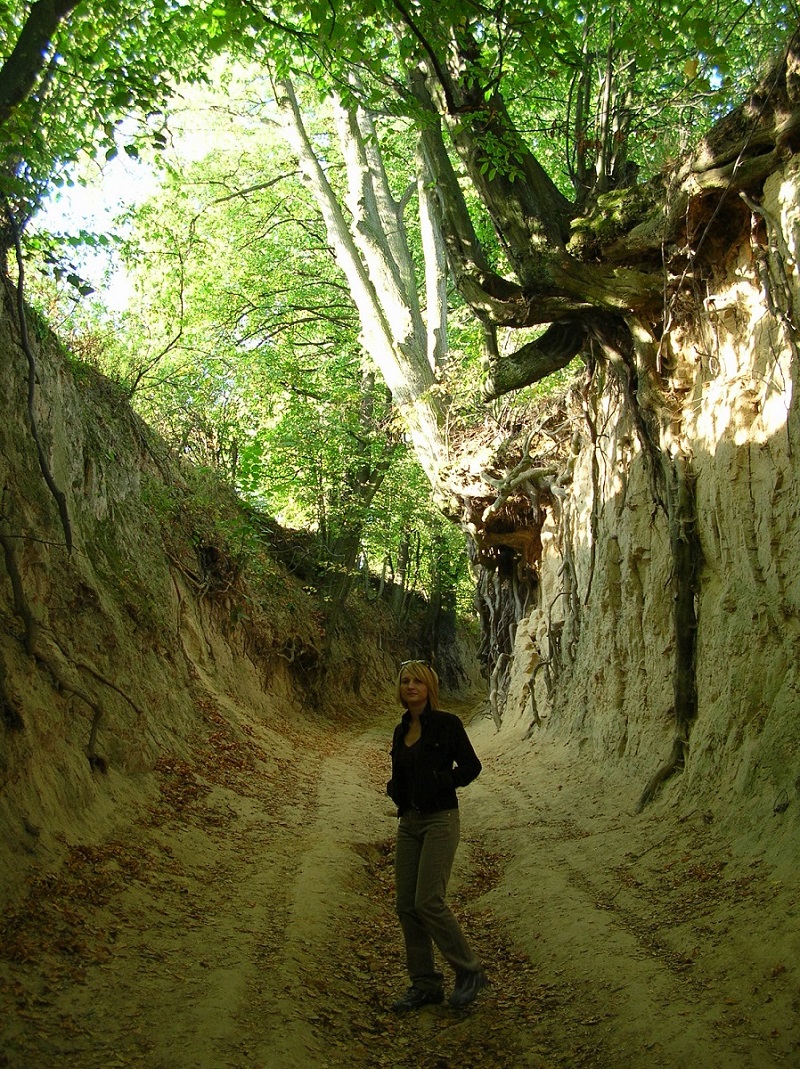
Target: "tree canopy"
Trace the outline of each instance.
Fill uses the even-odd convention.
[[[149,333],[123,371],[131,389],[167,388],[178,440],[214,451],[234,477],[291,481],[291,467],[315,442],[278,435],[289,412],[316,420],[332,456],[340,439],[350,442],[327,490],[309,491],[321,530],[329,523],[331,497],[361,502],[330,543],[352,569],[366,530],[363,507],[385,477],[405,435],[443,506],[482,542],[513,487],[529,485],[537,465],[518,450],[505,468],[498,452],[499,428],[486,433],[477,403],[515,393],[565,368],[578,355],[591,368],[599,359],[624,366],[632,393],[655,368],[671,302],[713,267],[717,250],[707,239],[710,220],[726,219],[733,234],[748,224],[738,191],[752,192],[797,137],[793,53],[797,11],[786,3],[640,2],[625,7],[588,2],[358,0],[347,5],[249,0],[7,4],[0,15],[6,43],[0,68],[1,187],[11,245],[50,183],[61,181],[74,160],[169,146],[172,95],[185,82],[208,80],[236,61],[255,72],[240,110],[241,164],[222,173],[207,161],[180,209],[148,206],[139,226],[151,242]],[[253,128],[269,129],[273,149],[247,154],[244,144]],[[219,243],[238,249],[236,262],[215,275]],[[213,428],[206,434],[190,410],[202,396]],[[248,353],[247,389],[240,389],[243,353]],[[189,322],[184,302],[206,310]],[[297,171],[306,187],[279,183]],[[274,148],[276,128],[289,148]],[[269,449],[258,435],[269,424]]]
[[[284,109],[295,109],[296,151],[301,151],[303,116],[327,96],[337,100],[346,150],[360,152],[350,166],[382,169],[370,179],[375,210],[394,213],[402,229],[409,200],[405,190],[392,190],[379,150],[386,129],[405,119],[419,133],[420,218],[431,218],[428,269],[411,287],[442,286],[441,266],[429,258],[445,255],[450,279],[482,325],[488,363],[487,396],[518,388],[570,360],[592,337],[613,334],[617,316],[649,315],[663,303],[663,271],[650,263],[666,240],[662,218],[626,249],[619,239],[608,256],[609,236],[621,238],[630,219],[664,197],[665,181],[646,182],[726,112],[793,28],[794,14],[786,4],[639,3],[619,12],[614,5],[562,2],[542,7],[524,0],[491,4],[441,0],[434,3],[271,4],[237,0],[189,4],[174,0],[138,4],[40,3],[6,5],[3,16],[9,49],[0,71],[0,117],[4,130],[5,155],[0,182],[29,209],[42,182],[62,180],[63,168],[83,153],[107,157],[120,150],[120,121],[138,115],[136,133],[122,135],[122,149],[136,155],[143,140],[163,145],[170,94],[182,80],[207,78],[212,54],[243,57],[268,71]],[[431,388],[440,354],[424,352],[425,360],[386,361],[382,370],[393,394],[412,422],[436,422],[440,414],[420,411],[415,400]],[[372,300],[359,306],[372,331],[390,330],[389,347],[409,344],[398,336],[422,327],[405,322],[418,293],[407,293],[379,311]],[[542,328],[512,356],[499,359],[497,329]],[[349,195],[349,219],[362,212],[356,231],[384,220],[367,220],[366,182],[354,172]],[[369,243],[363,243],[343,268],[357,302]],[[410,273],[396,248],[382,266],[382,279]],[[442,345],[444,313],[429,306],[427,332],[437,331]],[[432,426],[423,426],[418,448],[440,449]],[[317,178],[325,173],[327,146],[317,156]],[[306,171],[313,172],[312,152],[306,153]]]

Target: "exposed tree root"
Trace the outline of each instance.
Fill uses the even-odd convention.
[[[33,655],[36,648],[37,622],[28,604],[19,568],[17,563],[15,549],[12,539],[6,533],[0,533],[0,546],[3,550],[6,569],[11,584],[14,608],[16,614],[22,622],[24,627],[24,637],[23,644],[27,655]]]
[[[686,748],[686,741],[677,736],[674,741],[670,755],[666,763],[652,776],[639,799],[635,811],[639,814],[652,801],[662,786],[673,774],[683,771],[685,766]]]
[[[13,539],[4,533],[0,533],[0,546],[3,550],[5,566],[12,588],[14,611],[24,625],[23,645],[26,653],[46,668],[62,693],[74,695],[86,704],[93,713],[86,753],[91,767],[106,771],[106,762],[96,751],[96,741],[103,710],[101,705],[85,690],[70,679],[68,674],[58,662],[58,658],[47,651],[42,640],[42,630],[31,609],[26,596],[21,573],[17,561]],[[125,697],[139,715],[144,715],[133,701],[116,686],[87,664],[80,662],[75,666],[90,672],[93,676]],[[68,661],[67,656],[58,644],[54,643],[60,654]]]
[[[18,276],[16,291],[16,305],[21,345],[28,361],[28,377],[27,408],[32,437],[34,441],[41,471],[48,488],[56,503],[65,537],[67,552],[72,553],[73,538],[66,497],[64,493],[58,486],[50,469],[39,434],[34,408],[35,390],[37,373],[35,357],[31,346],[27,328],[27,321],[24,298],[24,267],[18,227],[6,200],[5,205],[5,213],[14,242],[16,253]]]
[[[540,727],[542,722],[535,696],[535,686],[536,676],[539,671],[547,668],[550,663],[548,660],[543,660],[536,665],[527,686],[531,705],[531,723],[524,736],[524,741],[528,741],[532,736],[535,728]]]

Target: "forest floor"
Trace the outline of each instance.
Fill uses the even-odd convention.
[[[481,777],[462,793],[462,843],[451,887],[451,901],[492,982],[467,1012],[440,1006],[398,1018],[387,1007],[406,987],[399,927],[392,909],[393,812],[384,792],[390,723],[282,727],[285,749],[278,755],[257,726],[234,729],[213,713],[193,763],[164,757],[158,765],[160,796],[124,834],[98,844],[72,845],[65,867],[35,880],[27,897],[6,913],[0,932],[0,1066],[12,1069],[489,1069],[564,1067],[610,1069],[743,1069],[800,1064],[800,1026],[798,886],[776,880],[759,857],[736,858],[701,811],[683,819],[633,814],[631,799],[546,738],[525,743],[496,734],[490,721],[472,718],[469,729],[485,765]]]

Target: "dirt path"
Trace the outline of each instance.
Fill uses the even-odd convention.
[[[709,814],[697,811],[681,821],[660,814],[633,816],[635,795],[595,775],[558,746],[531,746],[527,759],[504,760],[504,743],[486,738],[486,748],[494,751],[493,774],[479,779],[470,803],[474,824],[505,858],[503,881],[483,899],[536,962],[537,980],[554,993],[548,1043],[553,1064],[606,1067],[722,1067],[736,1069],[800,1065],[798,954],[800,947],[797,883],[775,879],[760,856],[737,857],[711,825]]]
[[[3,1031],[0,1065],[14,1069],[381,1069],[441,1069],[553,1067],[745,1069],[799,1064],[797,891],[762,874],[758,862],[737,863],[716,840],[701,814],[682,823],[629,817],[630,801],[558,750],[502,741],[484,720],[471,728],[486,771],[462,796],[464,839],[453,881],[453,902],[489,971],[493,985],[467,1014],[436,1007],[399,1020],[386,1007],[405,986],[399,929],[391,909],[391,809],[385,797],[387,725],[271,734],[256,724],[232,730],[212,710],[207,739],[194,766],[164,759],[159,771],[163,797],[125,836],[97,847],[72,848],[70,862],[57,877],[44,878],[2,925],[0,991]]]

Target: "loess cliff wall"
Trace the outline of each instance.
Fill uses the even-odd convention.
[[[770,839],[778,852],[796,840],[800,799],[800,426],[797,336],[800,165],[795,158],[768,181],[751,242],[739,243],[695,297],[702,312],[680,322],[678,311],[659,348],[659,373],[673,417],[662,430],[660,445],[667,456],[682,456],[693,493],[697,575],[694,595],[696,712],[682,742],[682,761],[665,773],[676,737],[675,694],[674,556],[666,511],[655,503],[649,464],[620,377],[597,375],[583,402],[593,433],[587,433],[584,415],[570,464],[571,477],[546,513],[536,604],[518,627],[504,725],[528,738],[569,740],[578,752],[630,781],[632,808],[647,784],[656,779],[651,805],[700,809],[739,835]]]
[[[351,716],[385,702],[399,658],[409,655],[387,610],[355,599],[335,635],[325,633],[323,607],[300,579],[304,545],[264,519],[262,538],[252,516],[243,524],[240,505],[202,474],[182,467],[132,411],[115,386],[69,358],[46,328],[28,311],[24,344],[15,292],[5,290],[0,318],[0,477],[2,481],[0,576],[0,903],[15,895],[33,865],[38,872],[60,862],[69,843],[97,840],[153,802],[189,757],[207,778],[237,740],[254,737],[280,777],[298,734],[320,717]],[[36,441],[55,491],[48,490]]]

